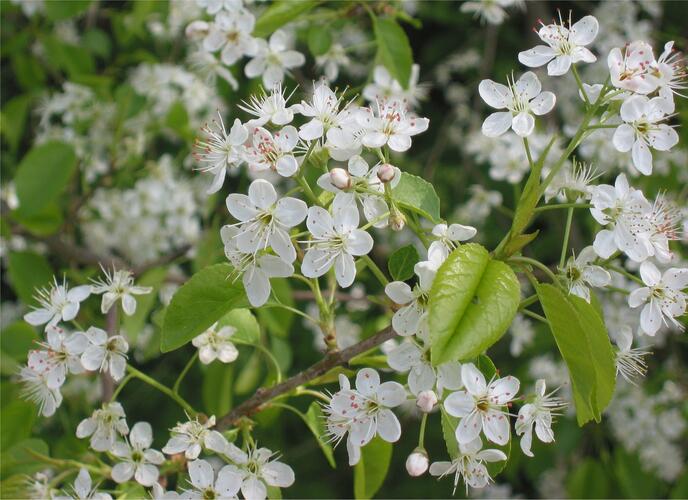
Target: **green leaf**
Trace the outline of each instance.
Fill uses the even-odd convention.
[[[274,3],[263,13],[257,21],[253,32],[253,36],[262,38],[266,38],[279,28],[284,25],[311,10],[321,2],[314,0],[303,0],[299,1],[281,0]]]
[[[440,201],[432,185],[423,179],[405,172],[402,172],[400,180],[396,187],[392,191],[392,198],[402,207],[417,213],[431,221],[437,223],[440,221]]]
[[[255,344],[260,342],[260,327],[255,317],[249,309],[234,309],[221,318],[218,322],[218,328],[225,326],[231,326],[236,328],[236,332],[230,339],[249,344]]]
[[[294,320],[294,313],[281,307],[261,307],[254,311],[262,324],[271,334],[282,338],[286,338]],[[282,304],[292,307],[295,306],[290,284],[288,280],[283,278],[272,278],[271,284],[273,296]]]
[[[309,50],[315,57],[326,53],[330,48],[332,42],[331,27],[313,24],[309,30],[307,39]]]
[[[322,451],[331,467],[336,469],[336,465],[331,444],[324,439],[326,435],[325,419],[320,406],[317,402],[312,402],[303,418],[309,428],[315,437]]]
[[[567,491],[570,498],[609,498],[610,493],[612,493],[609,479],[609,475],[601,463],[592,459],[585,459],[568,475],[567,482]]]
[[[67,1],[53,1],[45,2],[45,11],[46,17],[52,21],[58,21],[67,19],[73,17],[86,11],[91,3],[91,0],[71,0]]]
[[[6,477],[20,473],[28,475],[45,469],[46,464],[38,460],[30,454],[29,450],[45,455],[49,455],[49,449],[47,444],[43,441],[39,439],[26,439],[17,443],[7,450],[3,450],[0,462],[2,463],[1,469],[1,476]]]
[[[3,407],[0,416],[2,423],[0,427],[0,449],[4,450],[8,449],[15,444],[29,437],[38,412],[36,406],[21,399],[15,399]]]
[[[175,293],[165,315],[162,334],[161,351],[168,352],[181,347],[198,335],[205,331],[228,312],[234,309],[249,306],[241,281],[232,281],[229,277],[233,270],[229,264],[224,263],[207,267],[197,273]]]
[[[411,47],[407,35],[398,23],[392,18],[383,18],[373,17],[373,28],[378,49],[377,52],[377,58],[388,70],[393,78],[395,78],[406,90],[410,81],[413,58]]]
[[[568,368],[571,379],[578,422],[581,426],[591,420],[600,421],[602,412],[610,401],[614,391],[616,374],[614,356],[607,331],[603,321],[594,307],[579,297],[564,294],[561,290],[550,284],[540,284],[536,290],[558,347]]]
[[[31,326],[23,321],[17,321],[4,328],[0,334],[1,346],[1,350],[17,362],[24,362],[30,349],[34,348],[34,342],[39,339],[35,329]]]
[[[443,436],[449,457],[453,460],[459,456],[459,448],[455,433],[459,420],[459,419],[448,414],[445,410],[443,406],[441,406],[441,423]]]
[[[431,358],[433,365],[437,366],[450,360],[465,360],[476,357],[499,340],[509,327],[516,313],[520,299],[520,285],[512,269],[503,262],[490,259],[488,251],[480,245],[472,243],[461,246],[453,251],[437,272],[429,297],[428,307],[429,315],[429,329],[431,333]]]
[[[379,436],[375,436],[368,444],[361,449],[361,456],[360,461],[354,466],[354,497],[357,499],[368,499],[372,498],[382,485],[387,475],[392,455],[392,444],[382,440]]]
[[[2,135],[6,140],[12,151],[16,151],[23,136],[31,98],[32,97],[27,94],[17,96],[5,103],[2,109]]]
[[[56,199],[65,189],[76,166],[76,156],[72,147],[68,144],[51,141],[35,147],[22,159],[14,179],[20,204],[17,211],[22,216],[29,216],[41,212],[48,204]]]
[[[388,269],[393,279],[399,281],[405,281],[411,278],[414,274],[414,266],[420,259],[418,252],[412,244],[399,248],[390,255],[388,262]]]
[[[33,234],[40,236],[47,236],[53,234],[59,230],[63,223],[63,218],[61,210],[56,201],[53,201],[42,209],[40,212],[28,216],[24,216],[16,212],[12,214],[14,219]]]
[[[110,56],[112,49],[112,43],[109,37],[104,31],[97,29],[91,29],[83,34],[81,42],[90,52],[102,58],[107,58]]]
[[[28,305],[38,305],[34,297],[36,293],[36,289],[44,287],[48,285],[52,279],[53,273],[51,268],[45,258],[41,255],[27,251],[23,252],[10,252],[8,262],[8,273],[14,290],[21,301]]]
[[[217,361],[210,364],[205,371],[202,386],[202,398],[206,412],[210,415],[222,415],[227,413],[232,407],[232,402],[234,378],[234,364],[227,364]]]

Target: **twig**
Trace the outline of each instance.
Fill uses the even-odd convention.
[[[396,335],[391,327],[387,327],[374,335],[350,347],[340,351],[333,351],[329,353],[320,361],[305,370],[281,383],[268,388],[261,388],[252,396],[218,420],[217,428],[221,430],[231,426],[242,417],[250,415],[261,410],[261,406],[278,396],[287,393],[308,382],[326,373],[334,367],[345,364],[354,357],[375,347]]]

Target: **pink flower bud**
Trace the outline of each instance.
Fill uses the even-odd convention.
[[[388,163],[384,163],[378,168],[377,175],[380,181],[384,183],[387,183],[393,180],[396,174],[396,168],[392,165]]]
[[[330,172],[330,177],[332,184],[336,187],[340,189],[347,189],[351,187],[351,177],[349,173],[345,169],[341,168],[333,168]]]
[[[406,468],[409,475],[413,477],[417,477],[422,475],[428,470],[429,464],[429,460],[427,454],[423,449],[417,449],[409,455],[406,461]]]
[[[209,28],[209,24],[204,21],[199,20],[191,22],[186,28],[185,33],[186,37],[190,39],[198,39],[208,34]]]
[[[419,393],[417,397],[416,405],[422,412],[429,413],[434,407],[438,403],[438,398],[434,391],[430,390],[426,390]]]

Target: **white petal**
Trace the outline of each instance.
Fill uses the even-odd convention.
[[[531,109],[535,115],[543,115],[551,111],[554,106],[556,101],[556,97],[554,93],[547,91],[543,92],[530,102]]]
[[[382,405],[389,408],[392,408],[400,405],[406,401],[406,392],[403,386],[397,382],[390,381],[380,384],[376,391],[377,397],[377,401]]]
[[[298,163],[293,155],[285,155],[278,160],[276,164],[276,170],[278,174],[284,177],[291,177],[297,172],[298,168]]]
[[[377,431],[380,437],[384,440],[391,443],[398,441],[401,435],[401,427],[399,421],[396,416],[391,410],[384,409],[378,412],[377,418],[378,422]]]
[[[571,57],[568,55],[557,55],[547,66],[548,75],[553,76],[560,76],[566,74],[570,68],[572,63]]]
[[[599,28],[599,24],[597,20],[594,16],[589,15],[582,18],[572,26],[569,35],[569,40],[577,45],[584,46],[590,44],[596,38]]]
[[[482,423],[480,414],[476,411],[461,419],[457,427],[455,434],[458,443],[461,444],[470,443],[478,437],[482,429]]]
[[[251,476],[243,481],[241,488],[241,491],[245,499],[250,500],[262,500],[266,498],[267,494],[267,489],[264,483],[255,477]]]
[[[132,428],[129,437],[132,446],[141,449],[149,448],[153,440],[152,428],[150,424],[146,422],[137,422]]]
[[[509,421],[505,415],[495,410],[488,410],[482,417],[482,423],[484,432],[487,439],[499,445],[505,445],[509,439]]]
[[[128,481],[134,474],[135,467],[133,463],[129,462],[120,462],[113,467],[111,471],[111,476],[114,481],[118,483],[122,483]]]
[[[140,484],[147,487],[151,487],[153,484],[157,484],[157,480],[159,476],[159,472],[158,468],[154,465],[150,464],[139,464],[136,468],[135,477],[136,481]]]
[[[527,66],[533,68],[541,67],[549,62],[555,55],[554,51],[551,47],[543,45],[539,45],[526,51],[523,51],[518,54],[518,61]]]
[[[665,124],[660,124],[657,129],[648,132],[648,141],[651,147],[660,151],[668,151],[680,141],[675,129]]]
[[[356,377],[356,389],[365,396],[372,396],[380,385],[380,378],[378,373],[374,369],[368,368],[364,368],[359,371]]]
[[[236,496],[242,485],[242,474],[237,468],[231,465],[225,465],[218,473],[217,479],[215,485],[215,489],[220,496],[224,498],[232,498]]]
[[[474,396],[481,396],[485,394],[487,389],[485,378],[483,374],[471,363],[463,364],[461,369],[463,383],[469,393]]]
[[[652,155],[647,145],[641,140],[636,140],[632,148],[632,155],[633,163],[636,169],[645,175],[650,175],[652,172]]]
[[[447,397],[444,403],[444,407],[449,414],[456,417],[464,417],[473,412],[476,408],[475,399],[471,395],[464,391],[459,391],[451,394]]]
[[[521,137],[526,137],[530,135],[533,131],[535,126],[535,122],[534,118],[530,113],[523,111],[514,117],[512,121],[512,127],[515,133]]]
[[[407,135],[403,134],[394,134],[389,137],[387,142],[388,146],[394,151],[399,152],[404,152],[411,148],[412,142],[411,138]]]
[[[350,254],[344,253],[340,253],[334,258],[335,271],[335,275],[338,283],[342,288],[346,288],[352,285],[356,274],[356,270],[354,258]]]
[[[212,466],[206,460],[195,460],[188,463],[188,470],[192,484],[199,489],[206,489],[213,486],[214,474]]]
[[[298,225],[306,218],[308,211],[308,207],[304,201],[290,197],[286,197],[278,200],[275,212],[275,217],[283,224],[290,228]]]
[[[500,405],[504,405],[515,398],[515,396],[520,387],[520,382],[514,376],[507,376],[492,382],[488,388],[489,397],[491,402]]]
[[[248,194],[249,199],[253,205],[260,209],[264,210],[273,206],[277,200],[277,194],[273,185],[269,182],[263,179],[254,180],[249,187]]]
[[[617,127],[614,133],[613,138],[613,144],[617,151],[623,152],[627,152],[631,150],[635,141],[635,132],[633,128],[629,125],[624,123]]]
[[[528,71],[521,76],[515,83],[514,88],[515,92],[530,100],[540,94],[541,90],[541,85],[538,78],[532,71]]]
[[[285,488],[292,486],[295,480],[295,477],[292,468],[285,464],[277,461],[273,461],[265,465],[262,469],[263,477],[270,486]]]
[[[490,106],[496,109],[501,109],[506,108],[513,98],[509,89],[509,88],[504,85],[495,82],[491,80],[482,80],[479,85],[479,93],[482,99]]]
[[[388,297],[397,304],[401,305],[406,304],[412,301],[414,297],[411,287],[406,283],[399,281],[395,281],[389,283],[385,288],[385,292]]]
[[[662,324],[662,314],[657,301],[651,301],[642,309],[640,317],[640,324],[643,331],[650,336],[654,336]]]
[[[226,200],[226,205],[231,215],[240,221],[246,221],[255,217],[258,213],[258,211],[247,195],[236,193],[231,193]]]
[[[512,116],[510,112],[496,112],[488,116],[482,124],[482,133],[488,137],[497,137],[503,134],[511,127],[512,121]]]

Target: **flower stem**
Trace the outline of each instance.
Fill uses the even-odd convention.
[[[364,261],[366,265],[376,277],[380,283],[385,287],[389,282],[388,280],[382,271],[367,254],[359,257]]]
[[[558,284],[558,280],[555,274],[546,266],[540,262],[534,259],[522,256],[513,256],[508,259],[513,262],[518,262],[530,265],[537,268],[541,270],[551,279],[554,284]]]
[[[623,275],[624,276],[644,286],[645,286],[645,283],[638,277],[617,266],[611,265],[607,265],[606,267],[611,270]]]
[[[116,400],[116,399],[119,394],[130,380],[135,377],[131,374],[128,374],[119,384],[116,389],[113,393],[110,399],[111,402]]]
[[[276,374],[276,383],[278,384],[282,382],[282,374],[280,366],[278,362],[272,353],[265,347],[259,343],[252,343],[234,340],[234,342],[241,345],[245,345],[259,349],[263,355],[268,359],[273,366],[275,370]]]
[[[592,207],[592,204],[582,203],[563,203],[559,204],[546,205],[540,206],[534,209],[535,212],[539,212],[551,210],[570,208],[577,209],[588,209]]]
[[[562,247],[559,264],[559,268],[563,270],[565,263],[567,254],[569,238],[570,238],[570,233],[574,208],[569,206],[567,213],[567,217]]]
[[[538,314],[526,309],[525,309],[521,311],[521,312],[526,315],[537,320],[542,322],[546,324],[548,324],[548,320],[544,317]]]
[[[176,402],[192,417],[196,415],[197,413],[190,404],[168,387],[130,365],[127,365],[127,371],[135,377],[160,391],[168,396]]]
[[[172,391],[176,394],[178,394],[181,383],[188,372],[198,358],[199,354],[198,349],[194,354],[187,363],[182,371],[174,383]]]
[[[420,427],[419,438],[418,447],[422,449],[424,449],[424,438],[427,419],[428,415],[427,413],[423,413],[423,414]]]
[[[590,102],[586,92],[583,86],[583,84],[575,64],[571,65],[572,72],[586,105],[589,106]]]

